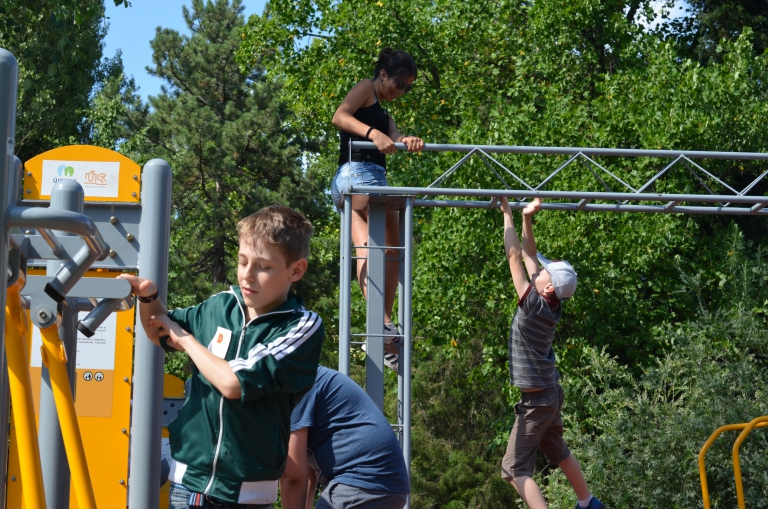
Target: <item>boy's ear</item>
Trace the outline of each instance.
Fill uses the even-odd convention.
[[[308,266],[308,262],[306,258],[302,258],[293,263],[293,265],[291,277],[291,281],[294,282],[299,281],[303,277],[307,270]]]

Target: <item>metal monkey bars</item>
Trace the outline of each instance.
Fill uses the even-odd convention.
[[[341,219],[340,324],[339,371],[349,375],[350,349],[353,344],[366,344],[366,391],[381,409],[384,404],[384,308],[385,254],[387,250],[397,253],[400,265],[398,291],[399,351],[397,423],[392,426],[398,431],[405,461],[410,473],[411,443],[411,396],[413,213],[414,207],[493,208],[498,206],[496,198],[507,197],[512,208],[521,209],[527,205],[526,200],[536,197],[544,199],[541,209],[580,212],[667,213],[768,216],[768,196],[750,194],[768,173],[768,169],[761,170],[758,176],[740,191],[703,167],[697,160],[727,160],[768,161],[768,153],[763,153],[517,146],[425,144],[423,152],[456,152],[465,154],[428,187],[358,186],[348,185],[342,190],[343,206],[340,210]],[[366,333],[351,333],[351,286],[353,263],[352,248],[367,249],[367,290]],[[538,184],[530,184],[499,161],[498,154],[569,156]],[[594,158],[663,158],[669,161],[644,183],[635,188]],[[464,189],[439,187],[474,157],[478,157],[503,185],[503,189]],[[583,191],[545,190],[565,168],[573,167],[579,163],[605,191]],[[655,185],[676,166],[684,168],[694,186],[701,190],[701,194],[652,192]],[[351,216],[367,209],[369,234],[367,245],[354,246],[351,239]],[[400,242],[399,246],[387,246],[385,240],[386,214],[399,210]],[[373,143],[352,141],[349,146],[351,160],[352,149],[377,149]],[[395,143],[397,150],[407,150],[403,143]],[[718,194],[713,191],[717,187],[727,194]],[[505,180],[505,176],[514,182],[514,188]]]

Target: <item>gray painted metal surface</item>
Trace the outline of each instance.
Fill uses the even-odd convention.
[[[139,319],[136,324],[132,414],[129,483],[130,488],[129,509],[155,509],[159,506],[161,450],[164,351],[150,342]],[[139,237],[142,247],[139,257],[139,275],[156,282],[160,299],[167,303],[167,293],[170,223],[171,188],[171,167],[162,159],[152,159],[144,166],[142,176],[142,218]]]
[[[399,321],[401,325],[403,336],[400,351],[399,376],[398,420],[401,427],[401,445],[409,479],[411,478],[411,409],[412,353],[412,270],[413,248],[413,198],[407,199],[402,221],[403,225],[401,237],[403,245],[405,249],[402,258],[399,299]],[[410,509],[410,494],[406,504],[406,509]]]
[[[122,279],[83,278],[75,284],[68,294],[69,297],[77,297],[103,299],[106,298],[115,298],[124,299],[131,294],[131,288],[129,283]],[[24,296],[30,296],[43,291],[45,286],[53,279],[51,276],[27,276],[26,284],[21,293]]]
[[[0,234],[1,238],[0,251],[0,267],[5,273],[8,262],[9,230],[7,223],[6,211],[12,200],[14,182],[18,182],[13,175],[16,168],[14,153],[15,126],[18,76],[18,65],[15,57],[5,49],[0,48],[0,146],[3,151],[0,155]],[[9,417],[9,408],[7,403],[9,398],[7,367],[5,354],[4,333],[0,342],[1,357],[0,363],[3,373],[0,377],[0,418],[0,431],[3,437],[7,436]],[[0,286],[0,331],[5,331],[5,311],[7,284],[7,278],[2,276]],[[4,480],[7,464],[7,448],[2,446],[0,454],[0,473]],[[5,500],[6,487],[4,482],[0,482],[0,500]]]
[[[599,148],[519,146],[475,145],[453,144],[424,144],[423,152],[470,152],[479,150],[490,153],[532,154],[553,155],[572,155],[583,154],[589,156],[640,157],[675,158],[682,155],[692,158],[750,160],[768,160],[768,153],[734,152],[674,150],[619,149]],[[374,142],[351,141],[349,149],[376,149]],[[395,143],[395,147],[399,150],[408,150],[404,143]]]
[[[353,268],[351,257],[351,231],[352,197],[347,194],[344,198],[344,208],[340,210],[341,218],[340,265],[340,307],[342,311],[340,315],[339,334],[339,371],[349,377],[350,371],[350,349],[351,345],[350,328],[351,317],[349,312],[343,312],[343,310],[349,310],[351,305],[351,276]]]
[[[39,437],[40,452],[46,501],[49,509],[68,509],[70,496],[70,472],[48,370],[43,364],[42,371],[42,383],[40,388]],[[70,386],[74,393],[76,385],[77,325],[77,300],[67,297],[63,305],[58,305],[61,316],[61,323],[58,329],[59,336],[64,345],[69,360],[66,365]],[[50,208],[46,209],[46,217],[56,217],[60,211],[73,213],[81,222],[84,199],[84,192],[80,184],[73,180],[62,180],[54,185],[51,194]],[[38,317],[35,312],[41,305],[57,311],[57,303],[42,291],[31,295],[32,320],[37,321]],[[85,244],[79,252],[85,249],[90,255],[86,256],[82,267],[73,270],[80,274],[74,274],[70,280],[74,285],[97,256]],[[62,262],[57,260],[47,262],[47,276],[54,276],[61,271]],[[66,231],[52,231],[56,237],[65,237],[73,234]],[[69,230],[68,225],[64,224],[64,229]]]
[[[161,423],[162,427],[168,427],[173,420],[178,416],[181,411],[185,398],[164,398],[162,402],[162,421]]]
[[[91,268],[138,270],[138,256],[140,248],[139,237],[139,225],[141,217],[141,205],[129,203],[111,203],[85,202],[84,213],[93,223],[109,248],[108,256],[93,263]],[[71,258],[83,241],[58,239]],[[33,246],[40,254],[50,253],[50,248],[45,244],[46,249],[41,249],[40,239],[33,230],[28,236],[34,241]],[[21,202],[24,206],[34,208],[47,207],[48,201],[26,200]],[[44,262],[31,261],[30,266],[45,266]]]
[[[386,202],[370,197],[368,214],[369,236],[367,254],[367,332],[365,338],[367,342],[366,369],[366,391],[378,407],[383,410],[384,404],[384,340],[385,268],[386,224]]]

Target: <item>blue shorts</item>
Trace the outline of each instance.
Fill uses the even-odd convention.
[[[353,161],[344,164],[339,167],[335,176],[332,182],[331,189],[333,201],[337,209],[343,207],[343,202],[341,202],[342,192],[348,190],[350,186],[388,186],[386,175],[386,170],[380,165],[370,162],[357,162]]]

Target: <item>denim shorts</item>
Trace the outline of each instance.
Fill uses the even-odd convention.
[[[348,162],[340,166],[332,182],[331,188],[333,201],[337,209],[343,207],[343,202],[341,202],[342,192],[347,190],[351,186],[388,186],[386,175],[386,170],[380,165],[370,162],[354,162]]]
[[[181,485],[171,483],[169,497],[169,509],[187,509],[194,506],[189,506],[190,498],[193,492]],[[205,509],[271,509],[274,504],[240,504],[236,503],[219,501],[214,499],[207,499],[207,496],[202,506],[196,506]]]

